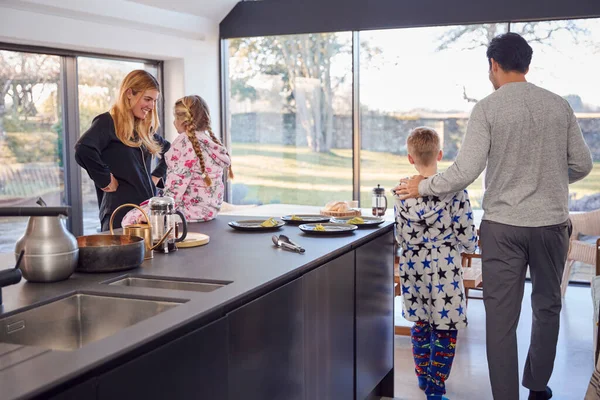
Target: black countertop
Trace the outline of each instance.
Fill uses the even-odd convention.
[[[234,230],[227,225],[228,221],[246,219],[261,219],[257,217],[220,216],[212,222],[189,224],[189,231],[206,233],[210,236],[210,243],[200,247],[180,249],[176,253],[166,254],[154,253],[154,258],[146,261],[138,268],[118,273],[88,274],[76,273],[66,281],[49,284],[23,282],[3,289],[4,305],[0,313],[1,318],[73,293],[78,292],[186,301],[180,305],[139,323],[124,329],[109,337],[89,344],[76,351],[52,351],[27,346],[22,347],[0,343],[0,399],[11,399],[36,395],[79,376],[100,372],[136,352],[141,353],[219,318],[234,309],[375,238],[392,230],[392,222],[387,222],[374,229],[360,229],[349,235],[333,236],[316,236],[304,234],[297,226],[287,225],[276,231],[262,232],[243,232]],[[196,292],[107,285],[102,283],[127,274],[186,279],[197,279],[230,283],[212,292]],[[271,238],[275,234],[284,234],[305,248],[303,255],[274,247]],[[6,269],[14,263],[14,256],[8,255],[0,259]]]

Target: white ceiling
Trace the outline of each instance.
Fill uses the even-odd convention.
[[[238,0],[127,0],[129,1],[168,10],[180,12],[208,18],[217,22],[220,22],[233,8],[237,4]]]

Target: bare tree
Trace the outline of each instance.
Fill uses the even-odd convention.
[[[333,95],[337,87],[343,83],[343,79],[333,80],[331,74],[332,57],[338,53],[348,51],[349,41],[336,34],[310,34],[305,35],[275,36],[232,40],[230,44],[231,54],[240,57],[248,57],[256,69],[247,72],[246,80],[256,74],[281,75],[284,85],[282,94],[285,100],[282,111],[297,113],[297,120],[306,132],[308,145],[315,152],[326,152],[330,151],[333,128]],[[245,87],[246,94],[251,95],[252,89]],[[235,82],[239,88],[240,81]]]
[[[55,57],[46,55],[0,51],[0,138],[5,136],[5,132],[3,122],[5,116],[9,111],[6,107],[6,101],[7,97],[11,99],[11,112],[14,118],[22,117],[26,119],[37,114],[33,89],[37,85],[42,85],[42,91],[46,84],[58,82],[59,78],[60,66]]]
[[[467,94],[466,88],[463,84],[462,89],[463,87],[463,99],[469,103],[477,103],[478,101],[477,99],[470,97]]]
[[[498,24],[485,24],[461,26],[452,28],[439,37],[437,50],[440,51],[448,49],[454,45],[458,45],[461,49],[470,50],[482,47],[487,47],[491,40],[496,36],[508,31],[508,23],[500,23]],[[510,25],[510,30],[521,35],[530,43],[534,42],[546,45],[551,45],[548,40],[556,33],[560,31],[566,31],[571,34],[575,43],[579,43],[580,36],[589,34],[588,30],[577,25],[575,21],[569,20],[565,21],[529,22]]]
[[[498,35],[507,32],[509,27],[507,23],[499,24],[487,24],[460,26],[449,29],[441,35],[438,39],[437,51],[443,51],[451,49],[455,47],[462,50],[471,50],[483,47],[487,47],[492,39]],[[552,46],[552,36],[561,31],[566,31],[571,34],[573,40],[576,44],[580,43],[581,37],[589,34],[588,30],[577,25],[576,21],[565,21],[531,22],[510,25],[510,31],[517,33],[524,37],[530,43],[537,43],[547,46]],[[465,86],[463,86],[463,99],[470,103],[475,103],[479,100],[468,96]]]
[[[438,38],[438,42],[437,51],[449,50],[453,45],[459,45],[462,50],[470,50],[481,47],[487,47],[492,38],[507,31],[508,24],[483,24],[479,25],[469,25],[450,28]]]
[[[351,78],[351,68],[346,68],[347,73],[341,76],[332,74],[332,65],[336,56],[341,55],[351,56],[352,48],[348,35],[332,33],[318,33],[314,34],[235,39],[230,41],[230,53],[232,57],[249,60],[240,71],[232,71],[232,94],[241,98],[256,99],[257,92],[246,82],[257,74],[280,75],[283,82],[282,96],[284,100],[282,111],[300,115],[299,121],[306,133],[309,146],[315,152],[330,152],[333,136],[334,107],[335,92]],[[370,56],[379,54],[378,49],[369,49],[367,42],[361,44]]]

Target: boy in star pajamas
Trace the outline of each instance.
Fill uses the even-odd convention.
[[[445,382],[448,378],[454,357],[458,330],[467,326],[466,308],[460,252],[475,252],[477,240],[468,193],[464,190],[441,197],[431,196],[416,199],[396,200],[395,208],[396,222],[396,239],[403,252],[400,258],[400,281],[403,300],[403,316],[416,324],[411,328],[411,340],[419,387],[425,391],[428,400],[448,400],[445,396]],[[412,130],[407,139],[408,159],[418,172],[426,178],[437,174],[437,164],[442,158],[443,154],[440,148],[440,139],[436,131],[425,126]]]

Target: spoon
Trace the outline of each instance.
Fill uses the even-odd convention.
[[[276,235],[273,235],[272,238],[273,243],[278,247],[284,248],[285,249],[302,253],[304,252],[304,250],[289,243],[279,239]]]
[[[279,237],[279,240],[283,242],[287,243],[295,247],[297,250],[298,251],[302,253],[306,250],[294,242],[285,235],[281,234]]]

